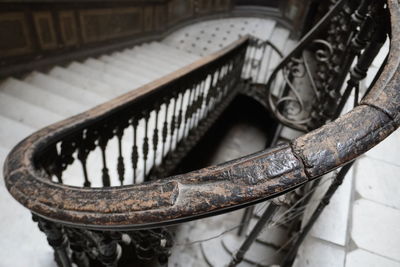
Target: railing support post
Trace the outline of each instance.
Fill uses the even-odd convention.
[[[52,222],[48,221],[33,214],[32,219],[37,222],[40,230],[46,235],[49,245],[54,249],[55,259],[59,267],[72,267],[70,259],[67,251],[68,243],[67,239],[62,230],[60,226]]]
[[[292,266],[296,256],[298,250],[300,246],[316,221],[323,211],[326,206],[328,205],[330,200],[336,191],[342,183],[346,175],[352,166],[354,161],[342,167],[334,179],[334,182],[330,186],[315,210],[307,223],[301,231],[299,232],[298,237],[288,252],[285,256],[283,261],[280,267],[288,267]]]
[[[253,243],[254,241],[263,229],[266,224],[266,223],[270,221],[273,215],[279,207],[279,206],[272,202],[270,202],[270,204],[256,224],[249,235],[243,243],[239,249],[233,257],[232,261],[229,263],[228,267],[233,267],[238,265],[243,259],[245,254]]]

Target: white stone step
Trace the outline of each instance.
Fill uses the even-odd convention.
[[[0,115],[11,119],[17,121],[30,127],[38,129],[63,119],[63,116],[61,116],[48,110],[44,109],[40,106],[36,106],[28,102],[22,100],[11,95],[0,92]]]
[[[276,66],[277,62],[275,61],[280,60],[279,55],[277,58],[277,53],[271,46],[267,45],[267,46],[250,52],[249,56],[252,58],[253,62],[252,64],[256,63],[260,64],[258,68],[253,69],[250,73],[250,77],[254,79],[252,80],[257,83],[266,83],[269,77],[269,73],[271,70],[271,66]],[[275,33],[275,29],[270,31],[270,35],[266,39],[271,41],[272,44],[276,44],[272,40],[273,34]],[[277,46],[278,49],[282,49],[282,47]]]
[[[154,64],[155,63],[161,63],[159,64],[168,66],[170,65],[174,67],[174,68],[178,68],[178,64],[175,62],[167,62],[172,60],[169,57],[168,61],[165,61],[165,55],[161,57],[160,58],[160,53],[158,48],[153,48],[148,45],[141,45],[143,46],[138,46],[128,49],[122,50],[122,54],[128,55],[133,59],[138,60],[141,62],[145,62]]]
[[[76,87],[57,79],[47,75],[34,71],[29,76],[25,78],[25,82],[61,96],[80,103],[81,104],[90,107],[100,104],[107,101],[107,99],[92,92]]]
[[[186,52],[172,47],[160,42],[153,42],[148,45],[150,46],[159,48],[162,52],[167,54],[170,55],[179,57],[184,59],[187,63],[191,63],[201,58],[199,56],[192,54]]]
[[[140,54],[141,55],[151,60],[155,60],[160,61],[160,59],[162,63],[174,66],[177,68],[179,68],[185,65],[183,57],[171,55],[166,53],[159,48],[148,45],[144,46],[139,46],[132,49],[129,51],[133,51],[136,49]]]
[[[145,56],[147,58],[152,62],[155,61],[161,61],[163,65],[164,64],[169,65],[177,69],[178,69],[186,65],[187,65],[181,57],[171,55],[164,53],[157,48],[158,49],[146,49],[142,51],[141,52],[140,47],[137,47],[138,51],[140,51],[140,56],[141,54],[143,61]]]
[[[23,124],[19,122],[5,117],[0,115],[0,143],[1,147],[8,149],[12,148],[19,142],[35,131],[34,129]]]
[[[150,71],[142,66],[139,66],[135,64],[131,64],[126,61],[120,59],[116,56],[112,56],[104,55],[98,59],[106,63],[119,68],[124,69],[131,72],[141,76],[146,79],[151,81],[158,77],[156,73]]]
[[[1,146],[0,147],[0,165],[3,166],[4,161],[6,157],[9,152],[9,150],[8,149]],[[1,180],[2,180],[4,179],[0,179]]]
[[[131,59],[135,60],[139,60],[152,64],[155,68],[164,70],[165,73],[170,73],[180,68],[175,64],[168,63],[161,60],[157,58],[150,58],[143,54],[142,49],[135,47],[134,49],[130,50],[125,50],[122,54],[129,55]]]
[[[116,90],[116,92],[125,92],[130,89],[132,88],[131,83],[127,80],[119,78],[121,77],[116,77],[110,74],[91,68],[80,63],[74,62],[69,65],[67,69],[68,69],[76,73],[81,73],[89,78],[98,80],[105,83]]]
[[[155,74],[159,77],[163,76],[167,73],[164,69],[160,68],[149,62],[145,61],[139,61],[133,56],[132,55],[119,52],[117,52],[112,54],[112,58],[113,56],[114,58],[122,61],[133,66],[136,66],[140,68],[144,68]]]
[[[12,95],[25,101],[52,111],[60,115],[67,117],[77,114],[86,110],[85,106],[52,93],[24,82],[22,82],[13,78],[9,78],[0,84],[0,91],[10,95]]]
[[[305,239],[300,247],[295,261],[292,267],[305,267],[303,266],[312,267],[343,267],[345,263],[345,259],[346,253],[345,248],[326,241],[321,240],[308,235]]]
[[[290,32],[286,29],[282,27],[276,27],[274,31],[271,36],[270,41],[272,43],[279,49],[281,49],[281,53],[285,51],[285,47],[290,34]],[[271,56],[270,63],[268,71],[268,77],[276,67],[277,65],[281,60],[281,59],[278,54],[273,53]]]
[[[75,86],[82,88],[88,91],[92,91],[108,99],[113,98],[119,95],[120,93],[114,91],[113,88],[106,84],[97,80],[89,78],[80,73],[77,73],[64,68],[58,67],[54,67],[49,73],[49,75],[63,81]]]
[[[132,88],[137,87],[144,84],[149,82],[149,80],[142,77],[132,72],[130,72],[125,69],[119,68],[99,60],[90,58],[84,62],[84,65],[91,67],[95,69],[112,75],[116,77],[120,77],[121,79],[125,79],[131,82],[132,84]]]

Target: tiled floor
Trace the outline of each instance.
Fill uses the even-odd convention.
[[[316,223],[299,251],[295,266],[322,266],[373,267],[400,266],[400,163],[396,161],[400,155],[400,130],[398,130],[377,146],[360,158],[346,177],[345,181]],[[319,196],[324,192],[321,188]]]

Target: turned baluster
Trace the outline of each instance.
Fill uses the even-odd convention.
[[[175,134],[175,131],[177,127],[177,116],[176,111],[178,98],[178,94],[175,92],[173,95],[173,101],[174,101],[171,121],[170,130],[170,134],[171,138],[170,139],[169,150],[172,151],[173,151],[173,143]],[[175,138],[176,140],[177,138],[177,137]]]
[[[159,138],[158,133],[158,120],[160,108],[160,106],[161,105],[157,104],[155,106],[155,124],[153,134],[153,140],[152,138],[153,144],[153,153],[154,151],[153,160],[153,168],[157,167],[156,166],[157,155],[158,141]]]
[[[62,227],[58,224],[51,222],[33,214],[32,217],[33,221],[37,222],[40,230],[46,235],[47,239],[49,245],[54,249],[55,259],[57,263],[60,267],[71,267],[71,261],[68,255],[68,250],[67,252],[68,245],[68,241],[62,230]]]
[[[118,140],[118,152],[117,167],[117,171],[119,179],[121,185],[123,185],[124,180],[125,168],[123,155],[122,148],[122,140],[125,128],[127,126],[127,122],[126,124],[122,124],[118,127],[116,131],[116,135]]]
[[[108,187],[111,185],[109,171],[107,164],[106,153],[106,148],[109,140],[112,136],[112,131],[110,126],[106,123],[104,123],[104,124],[101,131],[98,132],[100,133],[99,140],[99,146],[101,150],[103,168],[102,169],[102,179],[103,185],[104,187]]]
[[[145,135],[143,139],[142,152],[143,150],[143,180],[146,181],[147,171],[147,162],[149,150],[148,128],[148,126],[150,115],[148,111],[144,111],[143,114],[143,116],[145,120],[145,131],[144,133]]]
[[[135,117],[131,120],[131,124],[133,128],[133,143],[131,156],[131,160],[133,171],[133,183],[136,183],[137,175],[137,169],[139,157],[137,142],[137,131],[138,121]]]
[[[170,99],[166,99],[165,97],[164,101],[165,107],[165,115],[163,124],[162,135],[162,145],[161,154],[161,158],[164,159],[165,154],[165,150],[168,133],[168,115],[169,111]]]

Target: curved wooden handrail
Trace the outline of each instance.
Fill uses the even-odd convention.
[[[164,84],[206,64],[211,64],[215,58],[222,56],[247,40],[243,39],[224,50],[193,64],[188,68],[177,72],[84,113],[55,124],[37,132],[17,145],[9,155],[5,163],[4,174],[8,190],[17,200],[36,214],[54,221],[96,229],[145,228],[179,222],[233,209],[280,195],[347,163],[353,160],[383,140],[400,125],[400,8],[397,0],[387,0],[391,16],[391,45],[389,57],[384,70],[367,97],[354,109],[336,120],[295,140],[290,144],[280,146],[215,166],[176,176],[143,184],[118,187],[100,188],[80,188],[54,183],[43,177],[36,169],[34,163],[34,154],[46,148],[47,143],[59,139],[83,124],[89,124],[107,116],[128,103],[139,101],[143,96],[161,88]]]

